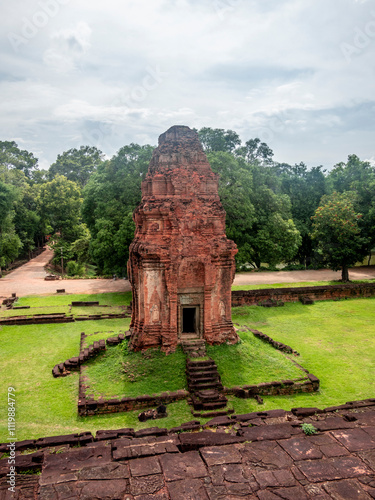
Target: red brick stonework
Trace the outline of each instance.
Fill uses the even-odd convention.
[[[131,326],[131,348],[136,350],[159,346],[166,352],[173,351],[180,342],[187,339],[200,338],[211,344],[227,342],[234,343],[238,341],[231,319],[231,285],[234,277],[235,265],[234,257],[237,252],[235,243],[227,239],[225,233],[225,213],[218,194],[218,175],[213,173],[196,132],[185,126],[174,126],[159,137],[159,147],[154,151],[146,178],[142,183],[142,203],[133,214],[136,226],[135,237],[130,247],[128,270],[133,296],[133,308]]]

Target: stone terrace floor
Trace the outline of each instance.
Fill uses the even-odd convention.
[[[95,439],[88,433],[48,438],[18,443],[16,460],[17,472],[28,470],[29,474],[16,474],[17,494],[7,492],[6,475],[9,471],[6,458],[0,461],[0,499],[80,500],[234,500],[251,499],[255,500],[354,499],[362,500],[375,498],[375,399],[330,408],[322,411],[315,409],[295,409],[291,412],[280,410],[214,418],[203,428],[194,421],[170,430],[155,427],[135,432],[131,429],[97,432]],[[309,437],[300,429],[303,422],[312,423],[319,432]],[[5,451],[4,446],[0,444],[0,451]]]

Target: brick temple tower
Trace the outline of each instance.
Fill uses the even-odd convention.
[[[227,239],[225,233],[225,213],[218,194],[218,175],[212,171],[196,132],[185,126],[174,126],[159,137],[159,145],[153,154],[146,177],[142,184],[142,202],[133,214],[136,227],[135,236],[130,248],[128,272],[133,294],[133,308],[131,324],[131,348],[136,350],[159,346],[166,352],[173,351],[183,339],[203,339],[210,344],[227,342],[234,343],[238,341],[231,319],[231,285],[234,277],[235,265],[234,257],[237,252],[235,243]]]

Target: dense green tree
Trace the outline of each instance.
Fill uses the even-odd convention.
[[[38,167],[38,161],[33,154],[25,150],[20,150],[16,142],[14,141],[0,141],[0,165],[4,166],[8,169],[15,169],[23,171],[27,178],[31,178],[32,174]]]
[[[365,252],[370,258],[371,252],[375,247],[375,166],[366,161],[362,161],[355,155],[349,155],[347,163],[338,163],[329,174],[327,179],[328,183],[333,190],[340,192],[350,191],[353,193],[354,205],[355,210],[363,215],[359,223],[361,232],[364,237]]]
[[[300,263],[308,266],[313,263],[314,251],[314,245],[311,238],[312,226],[312,222],[311,218],[319,205],[320,200],[327,190],[324,171],[321,166],[314,167],[309,170],[305,164],[302,162],[293,166],[286,164],[277,164],[276,171],[281,181],[281,191],[289,196],[291,203],[291,214],[294,222],[302,237],[302,241],[296,256]]]
[[[272,266],[282,261],[287,261],[292,259],[296,253],[301,240],[299,233],[292,220],[289,196],[275,193],[272,187],[278,186],[277,180],[269,168],[258,163],[250,165],[243,157],[235,157],[229,153],[218,152],[208,154],[208,158],[214,171],[220,175],[219,186],[219,194],[226,213],[226,228],[227,236],[235,241],[239,250],[236,259],[238,268],[247,263],[254,267],[260,267],[262,263],[267,263]]]
[[[86,185],[90,177],[103,162],[103,153],[95,147],[85,146],[81,146],[79,149],[73,148],[58,155],[57,160],[50,167],[48,173],[49,180],[51,180],[57,175],[64,175],[69,180],[77,183],[82,188]]]
[[[72,243],[80,234],[80,210],[82,202],[80,187],[74,182],[61,175],[56,175],[53,180],[40,186],[39,197],[39,204],[44,224],[51,226],[53,231],[57,233],[67,242]]]
[[[217,152],[213,153],[208,153],[208,159],[214,172],[219,173],[219,195],[224,208],[226,212],[226,231],[227,237],[235,241],[238,247],[238,253],[236,259],[239,266],[248,262],[250,258],[251,240],[251,232],[254,222],[254,208],[250,196],[252,189],[252,174],[247,164],[241,159],[236,158],[228,152]]]
[[[334,270],[342,270],[342,281],[347,282],[349,278],[348,268],[363,258],[364,254],[363,248],[364,239],[361,235],[361,230],[359,224],[362,215],[356,212],[354,208],[353,197],[350,192],[339,194],[335,192],[331,195],[326,195],[322,197],[321,203],[312,218],[313,222],[313,231],[312,236],[317,242],[318,251],[321,255],[324,263]]]
[[[0,181],[0,278],[2,274],[2,269],[15,259],[18,256],[20,248],[22,245],[20,239],[16,233],[13,220],[14,216],[13,204],[16,197],[15,190],[10,186]]]
[[[99,271],[108,274],[115,273],[119,275],[125,274],[128,257],[128,248],[134,236],[134,224],[132,218],[132,213],[141,200],[141,181],[145,177],[154,147],[148,145],[142,146],[135,143],[122,147],[111,160],[105,162],[99,166],[97,172],[92,175],[83,192],[84,198],[82,209],[82,216],[91,233],[90,248],[90,254],[93,261],[98,267]]]
[[[198,135],[204,149],[206,153],[211,152],[217,152],[219,151],[232,153],[241,143],[241,141],[238,134],[231,130],[217,129],[219,128],[213,129],[208,127],[204,127],[197,131]]]
[[[255,138],[247,141],[244,146],[241,147],[236,150],[236,154],[245,158],[248,163],[253,164],[259,164],[268,166],[273,164],[273,152],[265,142],[261,142],[259,138]]]

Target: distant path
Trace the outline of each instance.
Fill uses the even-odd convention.
[[[47,248],[40,255],[10,273],[0,280],[0,298],[8,297],[15,292],[17,296],[55,294],[57,289],[65,289],[66,293],[83,294],[91,294],[109,292],[122,292],[131,290],[129,281],[120,279],[116,280],[110,279],[78,279],[74,280],[68,279],[52,281],[43,281],[46,274],[44,267],[53,257],[53,251]],[[249,285],[314,281],[327,281],[340,279],[341,273],[324,269],[319,270],[239,273],[235,276],[234,285]],[[370,267],[358,267],[350,269],[349,275],[352,280],[375,279],[375,266]]]
[[[52,281],[43,281],[46,274],[44,267],[53,257],[53,251],[48,248],[38,256],[22,266],[11,272],[0,280],[0,297],[8,297],[14,292],[18,296],[52,294],[56,293],[56,289],[65,289],[66,293],[83,294],[91,294],[107,292],[122,292],[131,290],[128,280],[98,279],[79,279],[75,280],[67,279]]]
[[[326,269],[321,269],[319,270],[283,271],[271,272],[261,272],[237,273],[233,285],[237,286],[244,285],[270,284],[277,283],[290,283],[316,281],[326,281],[341,280],[341,271],[337,271],[337,272]],[[349,269],[349,278],[352,280],[358,280],[375,279],[375,266],[364,266]]]

